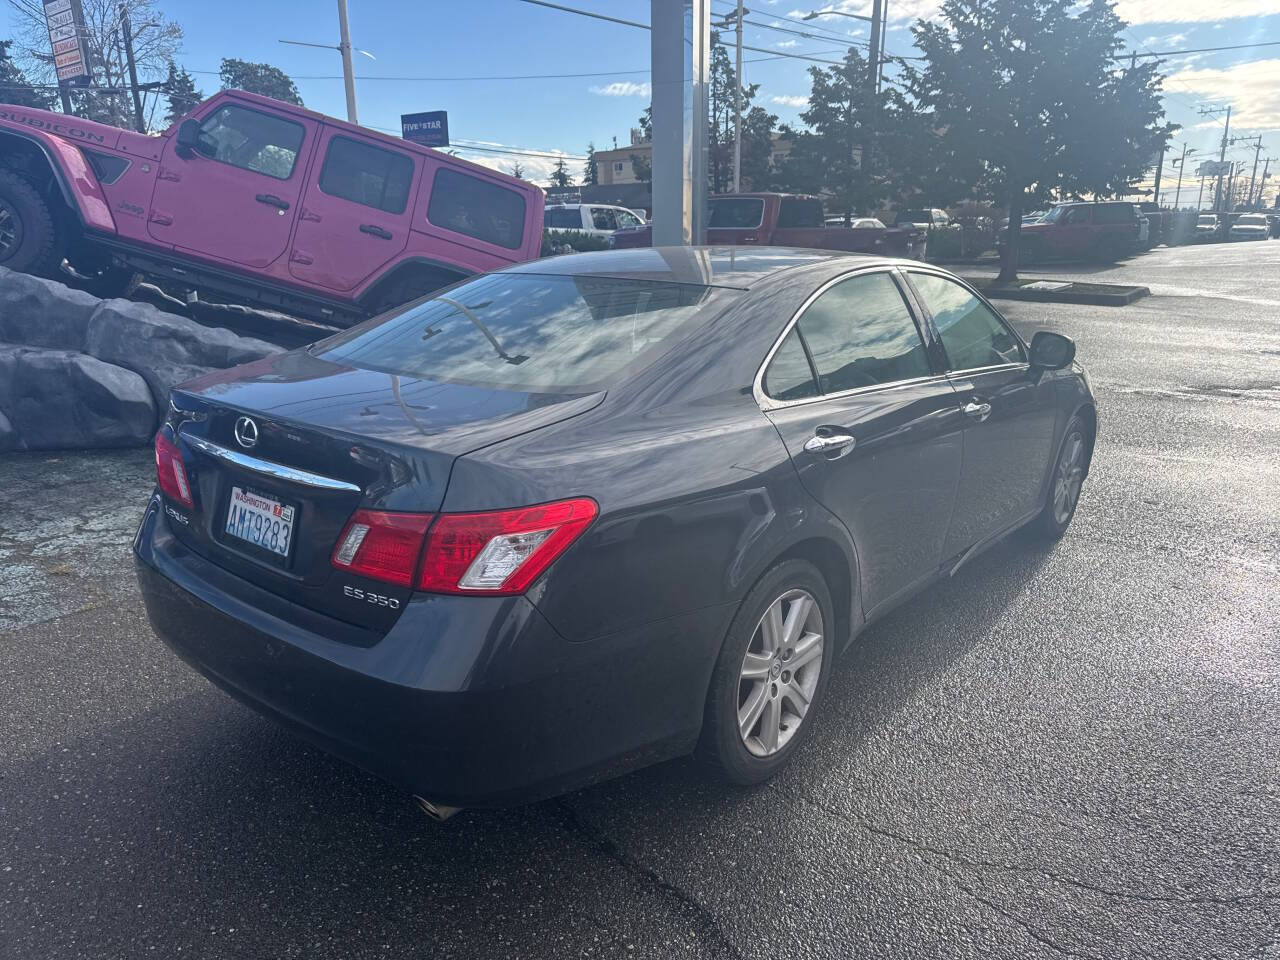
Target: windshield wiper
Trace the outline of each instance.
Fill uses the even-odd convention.
[[[492,301],[488,301],[475,305],[475,308],[469,307],[452,298],[438,295],[437,300],[450,304],[472,323],[488,340],[499,357],[509,364],[518,365],[530,359],[527,355],[511,355],[506,352],[499,341],[484,323],[474,314],[473,309],[485,307],[490,305]],[[439,331],[428,327],[423,336],[424,340],[436,335]]]

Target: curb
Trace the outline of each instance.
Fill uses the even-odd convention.
[[[989,286],[976,282],[988,278],[964,278],[988,298],[1020,301],[1103,306],[1125,306],[1150,295],[1150,289],[1144,286],[1104,285],[1113,288],[1107,291],[1093,290],[1074,290],[1069,287],[1058,291],[1035,290],[1014,287],[1010,288]],[[1105,286],[1100,284],[1089,284],[1089,286]]]

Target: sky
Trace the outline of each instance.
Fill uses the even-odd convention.
[[[354,57],[360,123],[398,134],[401,113],[447,109],[451,136],[461,156],[508,171],[518,160],[526,177],[542,182],[562,154],[578,178],[588,142],[602,149],[624,143],[648,101],[648,32],[512,0],[348,0],[352,43],[377,58]],[[337,2],[294,0],[157,0],[157,7],[185,30],[180,61],[207,95],[217,89],[218,61],[227,56],[275,64],[293,77],[308,108],[346,117],[338,51],[284,45],[282,39],[337,44]],[[1200,115],[1198,107],[1232,105],[1231,135],[1264,137],[1261,157],[1275,156],[1273,183],[1280,184],[1280,46],[1167,57],[1166,112],[1182,128],[1173,136],[1171,155],[1194,149],[1193,160],[1218,156],[1223,119]],[[746,28],[743,43],[772,53],[745,52],[744,81],[761,85],[755,101],[796,126],[810,87],[807,62],[783,54],[839,59],[849,42],[866,41],[867,24],[834,14],[806,23],[797,21],[813,9],[869,13],[871,0],[748,0],[748,19],[767,26]],[[1118,0],[1118,12],[1127,21],[1126,50],[1161,52],[1280,40],[1280,1],[1268,0]],[[940,0],[888,0],[887,53],[915,54],[909,27],[918,17],[936,17]],[[648,23],[649,0],[558,0],[564,5]],[[1253,167],[1254,145],[1237,141],[1226,154]],[[0,38],[13,34],[13,11],[0,5]],[[712,0],[713,21],[734,9],[731,0]],[[1177,182],[1167,159],[1161,197]],[[801,37],[772,27],[812,34]]]

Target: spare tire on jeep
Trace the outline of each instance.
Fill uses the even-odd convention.
[[[60,265],[62,254],[56,225],[48,204],[32,184],[12,170],[0,166],[0,266],[30,274],[54,276]]]

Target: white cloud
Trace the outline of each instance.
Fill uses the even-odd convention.
[[[770,98],[770,101],[775,104],[799,109],[808,105],[808,97],[797,95],[787,95],[779,96],[775,95]]]
[[[621,97],[637,96],[646,98],[651,96],[651,87],[648,82],[638,83],[630,81],[618,81],[602,86],[597,85],[589,88],[591,93],[604,96]]]
[[[1232,130],[1280,130],[1280,58],[1238,63],[1222,69],[1213,68],[1185,69],[1167,77],[1166,84],[1175,91],[1196,93],[1207,99],[1230,101],[1233,105]]]
[[[798,41],[794,39],[789,39],[777,42],[775,46],[779,48],[788,49],[798,46]]]
[[[1218,0],[1212,3],[1206,3],[1201,0],[1117,0],[1116,9],[1119,16],[1132,24],[1159,23],[1211,23],[1226,19],[1267,16],[1277,12],[1275,0]]]

